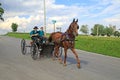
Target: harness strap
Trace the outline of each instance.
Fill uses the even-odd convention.
[[[74,41],[75,39],[73,35],[69,34],[67,32],[63,33],[61,39],[60,38],[61,42],[66,41]],[[64,40],[63,37],[63,36],[65,36]]]

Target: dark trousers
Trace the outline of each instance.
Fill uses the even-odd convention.
[[[33,41],[37,40],[38,37],[36,36],[32,36],[31,38]]]

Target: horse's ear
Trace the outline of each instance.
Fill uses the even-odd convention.
[[[78,19],[75,21],[78,22]]]
[[[75,22],[75,18],[74,17],[73,22]]]

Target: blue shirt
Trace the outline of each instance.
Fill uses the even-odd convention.
[[[39,31],[32,30],[30,33],[30,35],[37,34],[38,32]]]
[[[39,36],[42,37],[44,36],[44,31],[40,30],[41,31],[38,31]]]

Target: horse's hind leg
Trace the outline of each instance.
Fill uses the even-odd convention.
[[[75,56],[77,61],[77,67],[80,68],[80,61],[78,57],[78,55],[73,47],[72,49],[71,49]]]
[[[52,59],[55,60],[55,59],[57,55],[56,56],[57,52],[57,46],[55,44],[53,55]]]
[[[62,63],[62,60],[60,56],[59,55],[59,45],[56,45],[54,49],[53,60],[55,60],[55,58],[58,58],[59,62]]]

